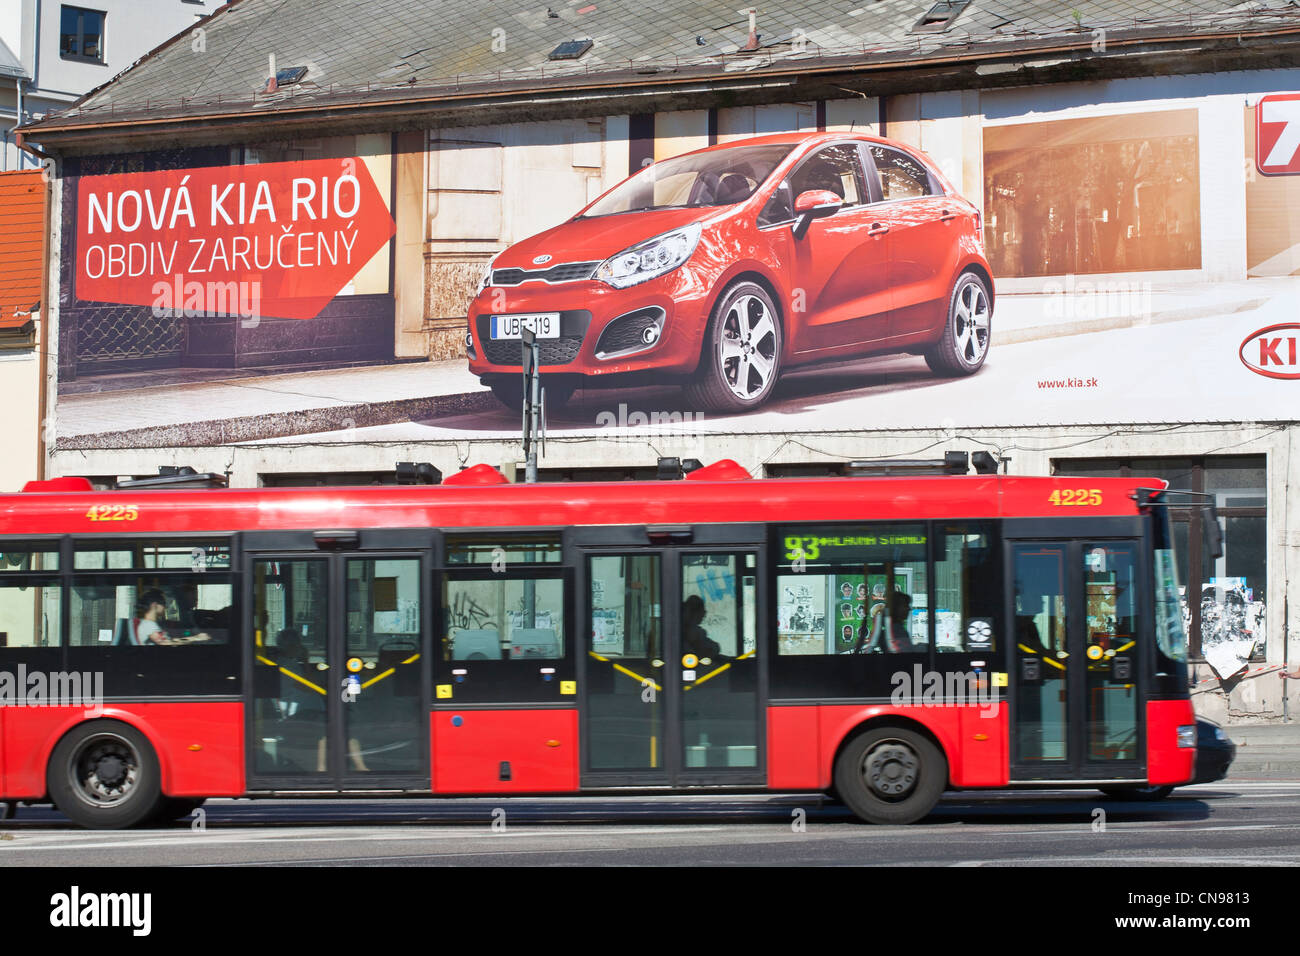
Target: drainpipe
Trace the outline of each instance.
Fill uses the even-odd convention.
[[[17,129],[23,123],[22,76],[15,77],[15,78],[16,102],[13,126],[5,131],[5,142],[7,146],[10,134],[14,136],[17,146]],[[20,148],[16,160],[17,164],[16,169],[22,169],[22,158]],[[3,158],[4,167],[7,171],[7,148]]]
[[[52,220],[51,209],[54,185],[57,179],[53,174],[57,167],[55,158],[50,154],[25,142],[22,133],[16,133],[15,138],[19,147],[35,156],[40,164],[49,163],[48,174],[42,177],[45,187],[42,240],[39,337],[38,346],[39,360],[38,422],[36,480],[44,480],[46,472],[46,424],[48,412],[48,371],[51,346],[57,347],[50,335],[51,319],[49,254],[51,249],[50,234]]]
[[[47,452],[46,444],[49,382],[48,378],[49,355],[52,348],[58,348],[51,338],[52,316],[49,269],[50,257],[51,204],[54,193],[55,176],[47,175],[42,177],[45,187],[41,262],[42,270],[40,301],[40,322],[38,330],[39,363],[38,376],[38,421],[36,479],[45,480]],[[50,168],[42,171],[53,173],[55,163],[50,159]]]

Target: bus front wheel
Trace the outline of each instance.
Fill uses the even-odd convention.
[[[935,806],[947,785],[947,760],[936,745],[917,732],[897,727],[881,727],[868,730],[851,740],[840,754],[835,767],[834,784],[840,798],[864,821],[881,824],[908,824],[924,818]]]
[[[58,809],[77,824],[90,829],[116,829],[133,827],[154,817],[162,801],[160,765],[156,753],[143,734],[129,725],[118,721],[105,720],[84,724],[71,730],[54,749],[47,772],[48,793]]]

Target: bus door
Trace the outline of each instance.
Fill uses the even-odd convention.
[[[1145,779],[1145,752],[1142,633],[1145,605],[1137,540],[1074,540],[1009,540],[1006,544],[1008,565],[1011,672],[1011,780],[1020,781],[1061,779],[1100,781]]]
[[[763,706],[767,687],[759,656],[764,637],[762,565],[765,558],[762,526],[645,526],[621,529],[581,529],[573,533],[570,549],[579,572],[578,586],[585,638],[580,675],[583,786],[742,785],[765,781]]]
[[[361,534],[354,532],[307,533],[301,549],[260,550],[257,534],[244,535],[249,682],[246,722],[249,790],[429,789],[430,779],[428,732],[428,551],[402,547],[402,533],[389,532],[379,543],[398,546],[360,550]],[[269,539],[279,543],[300,536],[279,534]]]

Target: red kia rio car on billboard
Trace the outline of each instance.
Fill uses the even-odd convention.
[[[970,375],[980,368],[988,354],[994,293],[991,271],[983,250],[981,215],[922,154],[902,144],[861,134],[820,131],[757,137],[693,152],[647,166],[560,225],[516,244],[495,256],[468,311],[467,348],[471,370],[507,404],[517,408],[522,398],[522,329],[536,334],[548,404],[565,400],[579,385],[682,382],[692,408],[743,412],[767,401],[782,370],[892,351],[920,354],[940,376]]]

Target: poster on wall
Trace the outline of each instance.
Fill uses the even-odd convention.
[[[537,336],[552,436],[712,435],[913,428],[1271,420],[1290,416],[1300,384],[1300,93],[1261,88],[1243,97],[1213,92],[1213,83],[1177,78],[1188,96],[1153,101],[1118,83],[1102,101],[1059,107],[1020,91],[980,91],[952,121],[979,134],[952,137],[943,117],[899,125],[891,138],[878,138],[878,116],[851,102],[822,111],[845,121],[817,129],[817,110],[719,106],[697,136],[677,113],[649,123],[657,163],[637,165],[627,117],[485,126],[412,135],[332,137],[238,150],[241,164],[185,163],[122,173],[110,158],[86,157],[64,178],[56,449],[208,445],[302,436],[333,440],[458,440],[518,435],[523,334]],[[1241,136],[1221,134],[1229,112]],[[238,384],[256,376],[257,396]]]

